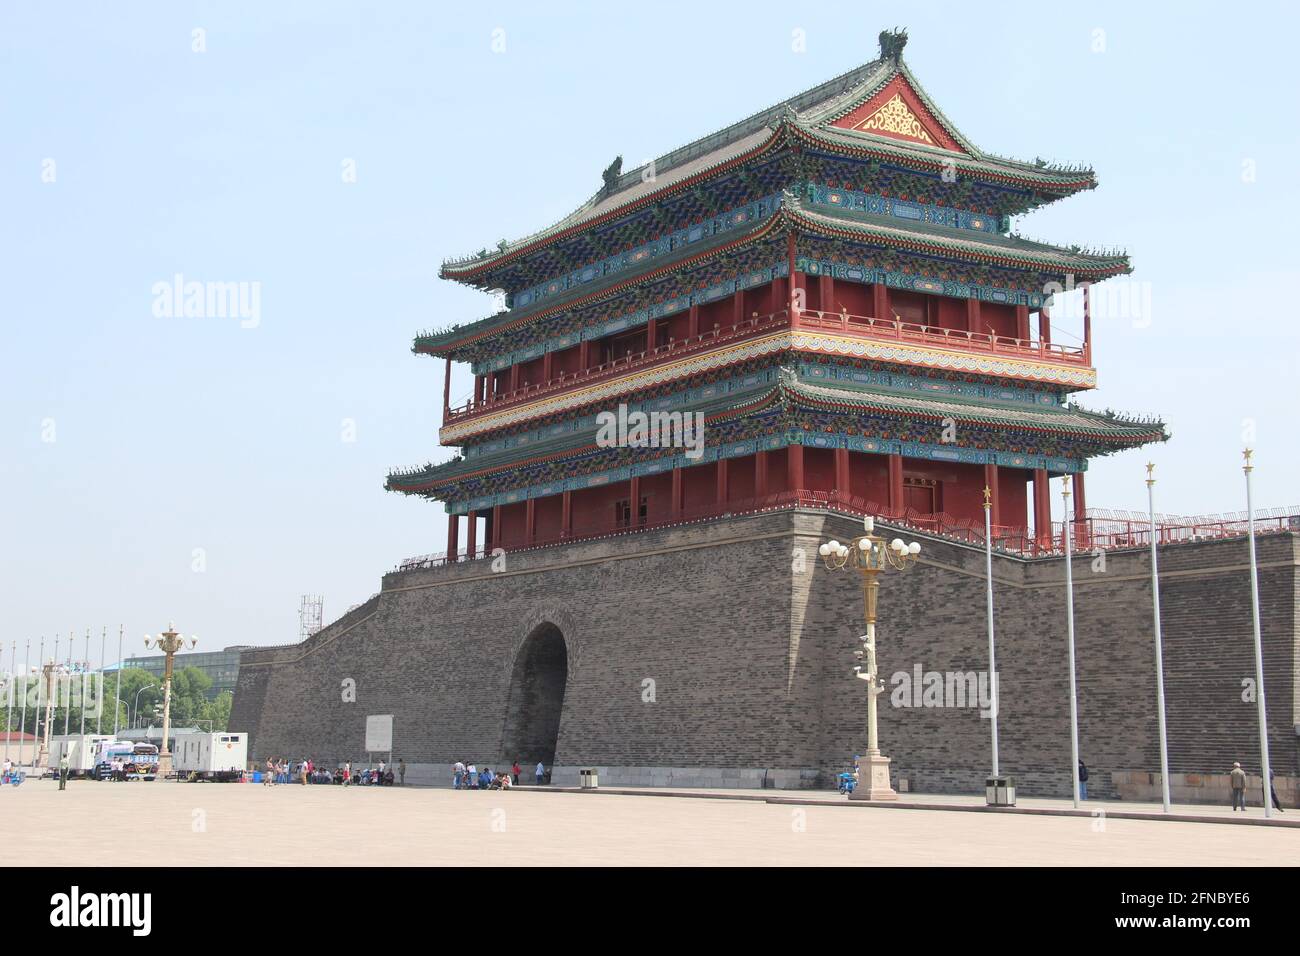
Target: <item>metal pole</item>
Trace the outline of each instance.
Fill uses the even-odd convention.
[[[1065,569],[1068,651],[1072,760],[1072,786],[1074,807],[1079,808],[1080,798],[1078,723],[1076,681],[1074,615],[1072,579],[1072,562],[1070,516],[1070,479],[1068,475],[1063,477],[1063,489],[1062,494],[1064,507]]]
[[[986,561],[987,626],[989,654],[989,681],[991,700],[991,735],[992,777],[999,777],[998,705],[997,676],[995,654],[992,559],[991,516],[991,489],[986,486],[984,490]]]
[[[83,666],[81,673],[81,694],[80,699],[81,721],[80,735],[84,738],[85,732],[85,720],[87,677],[87,673],[86,666]],[[88,628],[86,634],[86,643],[85,660],[84,664],[88,666],[91,634],[90,628]],[[83,747],[84,743],[78,745]]]
[[[1151,561],[1154,639],[1156,663],[1158,718],[1162,788],[1162,804],[1164,813],[1170,812],[1170,790],[1167,743],[1166,712],[1163,672],[1162,638],[1157,547],[1157,532],[1154,509],[1153,487],[1155,482],[1153,476],[1154,464],[1148,463],[1147,468],[1148,476],[1146,482],[1148,489],[1151,544]]]
[[[119,658],[117,668],[115,698],[120,699],[122,664],[122,644],[124,632],[124,625],[119,625]],[[114,736],[116,737],[118,731],[119,717],[119,712],[117,704],[115,702],[114,727]]]
[[[24,677],[22,702],[20,714],[20,736],[19,765],[23,765],[23,746],[25,730],[25,717],[29,676],[30,672],[29,668],[30,638],[26,642],[23,673]]]
[[[16,680],[16,641],[12,641],[11,646],[11,666],[8,682],[8,692],[5,745],[4,750],[4,760],[8,762],[10,741],[12,734],[12,716],[14,689],[14,684]]]
[[[66,676],[67,691],[65,697],[65,720],[64,737],[69,737],[70,727],[71,695],[71,671],[74,637],[74,633],[70,631],[67,663],[65,668],[68,672]],[[65,753],[66,751],[66,739],[65,741]]]
[[[1250,565],[1251,598],[1256,674],[1256,685],[1263,791],[1264,817],[1268,818],[1272,816],[1271,782],[1271,770],[1267,730],[1261,628],[1259,606],[1258,579],[1252,492],[1252,476],[1251,449],[1244,450],[1248,523],[1248,534]]]
[[[100,689],[99,692],[99,705],[96,723],[96,735],[101,734],[102,730],[103,690],[103,684],[105,657],[106,629],[106,625],[102,627],[101,638],[101,662],[99,670]]]
[[[32,766],[34,769],[39,758],[40,737],[40,719],[41,709],[44,704],[42,697],[46,690],[46,684],[43,653],[44,645],[44,639],[43,634],[40,639],[38,665],[41,677],[38,687],[38,698],[36,704],[36,711],[34,719],[34,732],[36,752],[33,758]]]

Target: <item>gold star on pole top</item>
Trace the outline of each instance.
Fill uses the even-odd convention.
[[[1154,479],[1153,474],[1155,466],[1154,463],[1148,462],[1146,466],[1147,476],[1146,481],[1148,485],[1154,484]]]
[[[1067,498],[1071,495],[1070,484],[1071,479],[1069,475],[1062,475],[1062,494],[1063,498]]]
[[[984,506],[987,508],[991,507],[991,490],[987,485],[983,490]]]
[[[1252,470],[1253,466],[1251,461],[1253,452],[1249,447],[1243,448],[1244,467],[1243,465],[1244,470],[1248,472]]]

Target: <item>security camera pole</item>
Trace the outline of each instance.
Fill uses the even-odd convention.
[[[884,538],[874,535],[874,519],[869,516],[864,519],[865,534],[848,546],[835,540],[822,544],[818,549],[828,569],[838,570],[851,566],[861,571],[865,606],[866,630],[863,648],[854,654],[861,663],[854,668],[857,678],[868,681],[868,741],[865,774],[860,771],[858,784],[849,795],[851,800],[895,800],[897,796],[890,783],[889,769],[890,759],[879,753],[877,715],[877,698],[884,690],[883,683],[878,680],[875,643],[875,632],[880,572],[890,567],[901,570],[914,563],[921,549],[917,542],[906,544],[898,537],[886,545]]]
[[[160,751],[156,779],[164,779],[170,774],[172,760],[168,742],[170,714],[170,698],[175,654],[186,645],[188,640],[174,630],[174,625],[169,622],[169,628],[155,639],[146,634],[144,639],[146,648],[156,647],[165,654],[165,663],[163,685],[164,694],[163,709],[162,744]],[[192,649],[198,641],[192,636],[188,641],[188,646]]]

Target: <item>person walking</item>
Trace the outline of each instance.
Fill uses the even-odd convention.
[[[273,758],[268,757],[265,763],[265,768],[263,774],[263,786],[274,786],[274,772],[275,770]]]
[[[545,774],[545,768],[543,763],[539,761],[536,766],[535,770],[536,782],[537,786],[542,786]]]
[[[304,757],[300,764],[299,770],[300,772],[300,781],[302,785],[307,785],[308,781],[309,763],[307,759]]]
[[[1089,776],[1088,768],[1080,757],[1078,767],[1080,795],[1080,800],[1087,800],[1087,783]]]
[[[406,765],[403,758],[399,758],[398,767],[398,774],[399,786],[404,786],[404,781],[406,770]]]
[[[1277,796],[1274,783],[1275,776],[1275,772],[1270,769],[1269,790],[1269,794],[1271,798],[1273,806],[1279,813],[1283,813],[1284,811]]]
[[[1245,803],[1246,775],[1239,762],[1234,762],[1233,768],[1229,774],[1232,800],[1232,808],[1234,812],[1240,808],[1244,813],[1246,809]]]
[[[462,781],[464,777],[466,769],[464,762],[459,760],[454,764],[453,771],[453,789],[457,790],[461,789]]]
[[[513,784],[518,786],[521,769],[518,758],[515,758],[511,769],[511,773],[513,777]]]
[[[66,786],[67,782],[70,764],[66,750],[61,755],[58,764],[59,788],[60,791],[66,790]]]

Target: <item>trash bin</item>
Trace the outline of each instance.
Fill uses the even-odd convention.
[[[999,776],[986,778],[986,801],[988,806],[1012,807],[1016,805],[1016,790],[1013,776]]]
[[[598,774],[596,769],[592,768],[579,769],[580,783],[580,789],[594,789],[598,788]]]

